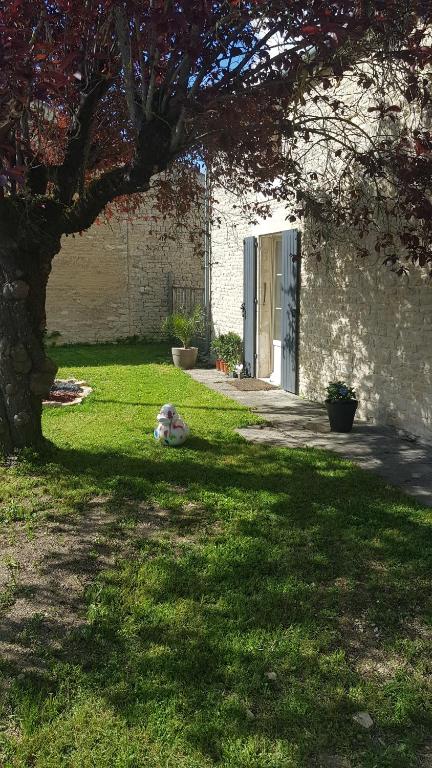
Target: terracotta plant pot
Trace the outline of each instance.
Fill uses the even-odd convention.
[[[338,400],[332,401],[326,400],[326,405],[331,431],[336,432],[347,433],[351,431],[353,424],[355,414],[358,404],[358,400]]]
[[[216,369],[220,371],[221,369],[221,362],[220,358],[217,358],[216,361]]]
[[[172,348],[172,357],[174,366],[185,370],[193,368],[195,366],[198,354],[198,347],[193,347],[185,348]]]
[[[228,364],[224,361],[222,361],[221,364],[221,369],[224,374],[227,374],[228,372]]]

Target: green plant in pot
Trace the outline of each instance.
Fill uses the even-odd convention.
[[[176,339],[182,343],[183,347],[172,347],[172,355],[174,366],[184,369],[188,369],[193,368],[196,363],[198,352],[198,348],[192,345],[193,339],[198,338],[204,333],[204,314],[201,306],[197,306],[191,311],[181,309],[173,313],[166,318],[163,324],[162,329],[164,335],[170,339]]]
[[[229,332],[224,337],[222,349],[222,357],[227,365],[227,373],[233,373],[237,365],[239,365],[243,360],[243,343],[239,335],[233,332]]]
[[[330,382],[327,388],[327,398],[325,402],[329,419],[331,431],[347,433],[351,431],[358,404],[356,397],[355,391],[343,381]]]
[[[215,355],[216,359],[216,366],[217,370],[221,370],[221,364],[223,361],[223,357],[222,352],[225,336],[222,334],[214,339],[213,340],[211,346],[211,352]]]

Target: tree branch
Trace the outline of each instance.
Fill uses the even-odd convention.
[[[114,12],[115,24],[120,53],[125,80],[125,84],[126,98],[130,120],[137,134],[139,133],[141,121],[141,117],[137,105],[138,94],[134,77],[129,30],[124,8],[116,5]]]
[[[84,193],[77,202],[65,210],[61,222],[62,233],[70,234],[85,230],[91,226],[107,204],[119,196],[138,191],[145,191],[148,187],[148,181],[143,182],[143,189],[131,188],[130,177],[130,167],[122,166],[109,171],[90,183]]]
[[[89,89],[81,95],[80,105],[69,132],[69,137],[64,160],[57,173],[58,198],[68,206],[71,202],[74,194],[77,190],[80,179],[85,170],[87,151],[91,137],[94,117],[98,104],[107,91],[111,81],[105,77],[97,75],[90,82]]]

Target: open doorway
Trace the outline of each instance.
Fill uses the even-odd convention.
[[[250,236],[244,239],[244,300],[242,305],[244,349],[244,371],[247,376],[263,378],[281,387],[288,392],[298,393],[298,355],[301,257],[300,256],[300,233],[293,229],[258,237]]]
[[[257,334],[257,376],[279,386],[281,382],[281,359],[282,355],[281,342],[282,307],[282,233],[277,233],[259,237],[258,266],[258,311]]]

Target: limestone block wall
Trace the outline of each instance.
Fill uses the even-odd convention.
[[[180,230],[168,221],[154,222],[149,214],[153,214],[150,201],[132,222],[125,221],[95,224],[80,236],[63,238],[61,251],[54,260],[47,293],[47,319],[48,333],[59,332],[58,343],[109,341],[136,335],[159,339],[161,324],[169,310],[169,282],[190,287],[204,288],[203,251],[191,242],[187,226]]]
[[[211,237],[211,299],[213,334],[217,335],[231,331],[243,335],[243,321],[241,307],[243,300],[243,239],[249,235],[250,227],[241,212],[234,207],[237,201],[235,196],[221,189],[215,192],[217,203],[216,215],[220,216],[221,222],[212,228]]]
[[[254,236],[258,238],[263,235],[279,232],[287,228],[285,206],[274,204],[271,218],[263,219],[257,216],[252,224],[248,222],[241,210],[239,198],[223,188],[215,190],[214,195],[217,200],[214,213],[221,221],[211,229],[211,310],[214,335],[233,331],[243,336],[243,321],[241,307],[243,300],[243,241],[245,237]]]
[[[371,253],[369,258],[359,259],[348,249],[334,250],[320,262],[307,255],[307,235],[303,250],[300,333],[300,394],[315,400],[324,400],[326,382],[342,378],[353,384],[359,397],[359,415],[375,423],[388,424],[432,442],[432,283],[416,269],[406,278],[398,277],[382,265],[382,259]]]
[[[94,226],[80,236],[63,238],[61,251],[54,259],[52,272],[49,279],[47,294],[47,323],[48,333],[59,333],[58,343],[106,341],[130,335],[129,302],[127,287],[128,264],[127,231],[125,226],[116,223],[111,225],[105,224]]]
[[[360,402],[359,415],[373,423],[387,424],[432,443],[432,282],[418,270],[413,269],[408,277],[399,278],[382,265],[382,258],[371,248],[369,258],[358,258],[352,246],[356,234],[347,232],[336,240],[329,238],[326,251],[320,262],[308,253],[308,230],[307,226],[302,238],[302,277],[300,297],[300,336],[299,353],[300,395],[313,400],[324,401],[326,384],[331,380],[344,379],[355,387]],[[243,299],[243,237],[278,232],[288,228],[285,215],[275,209],[275,216],[251,227],[232,207],[233,200],[227,195],[224,199],[223,224],[212,231],[212,315],[215,334],[232,330],[242,335],[243,327],[240,305]]]

